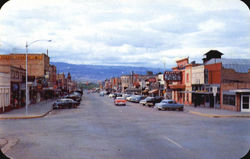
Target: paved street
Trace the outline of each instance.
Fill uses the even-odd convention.
[[[198,116],[191,114],[186,111],[182,112],[176,111],[158,111],[151,108],[140,106],[139,104],[129,103],[124,107],[117,107],[113,105],[113,100],[107,97],[101,97],[97,94],[89,94],[84,97],[80,106],[76,109],[55,110],[44,118],[20,120],[0,120],[0,138],[9,140],[14,139],[18,139],[17,144],[7,151],[7,155],[17,159],[64,159],[68,158],[77,159],[155,159],[220,159],[224,158],[231,159],[236,159],[242,157],[250,149],[250,129],[249,118],[210,118]]]

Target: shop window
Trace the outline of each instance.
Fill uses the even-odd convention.
[[[223,97],[223,104],[235,106],[235,95],[228,95],[224,94]]]

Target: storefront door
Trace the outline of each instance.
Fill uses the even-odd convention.
[[[244,112],[250,112],[250,95],[242,95],[241,100],[241,111]]]

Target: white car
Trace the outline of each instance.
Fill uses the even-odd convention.
[[[132,96],[129,96],[127,97],[126,98],[127,101],[131,101]]]
[[[114,96],[113,92],[112,94],[111,92],[109,95],[110,98],[113,98]]]

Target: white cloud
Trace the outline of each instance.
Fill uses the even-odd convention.
[[[169,67],[175,66],[175,59],[189,56],[191,61],[194,60],[201,61],[203,54],[211,49],[218,49],[225,54],[224,57],[235,57],[234,53],[239,53],[239,57],[248,58],[249,50],[250,30],[249,13],[245,4],[237,0],[212,0],[208,1],[198,0],[179,0],[175,1],[169,0],[86,0],[42,0],[11,0],[4,6],[0,12],[0,50],[4,53],[8,53],[12,50],[19,52],[25,52],[25,41],[30,42],[39,39],[52,39],[53,43],[37,43],[29,47],[30,52],[45,52],[48,47],[53,61],[61,61],[79,64],[128,65],[157,67],[162,66],[165,60]]]
[[[224,28],[225,24],[221,22],[213,20],[214,19],[210,19],[206,21],[199,24],[198,27],[201,31],[209,32],[221,30]]]

